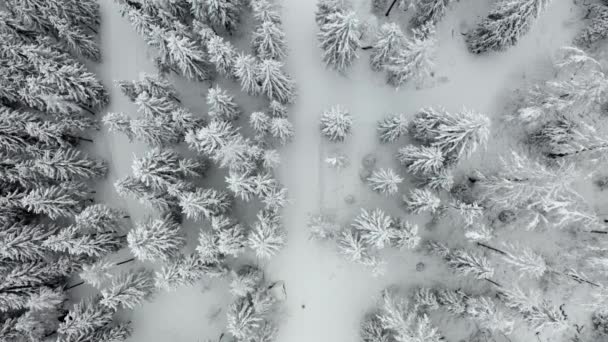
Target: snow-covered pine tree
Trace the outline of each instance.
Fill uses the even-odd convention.
[[[213,189],[205,189],[199,188],[192,192],[186,192],[181,194],[179,198],[179,204],[183,212],[189,219],[200,220],[204,218],[209,219],[213,216],[222,215],[229,213],[232,207],[232,198],[227,193]]]
[[[448,7],[452,0],[415,0],[409,5],[415,9],[415,13],[412,17],[411,21],[413,25],[417,27],[427,24],[435,25],[443,18]]]
[[[162,268],[161,270],[156,272],[155,285],[158,289],[174,290],[182,286],[188,286],[192,285],[206,275],[211,276],[217,276],[222,275],[227,271],[220,265],[211,263],[207,263],[200,259],[197,254],[192,254],[185,256],[178,256],[167,265]]]
[[[407,133],[408,129],[408,123],[404,114],[396,114],[384,118],[384,119],[378,122],[377,128],[380,140],[383,143],[391,143],[396,141],[402,136]]]
[[[68,48],[78,56],[86,58],[98,62],[101,60],[101,53],[98,45],[93,36],[89,34],[77,26],[74,26],[69,20],[56,16],[52,16],[47,19],[55,29],[60,42],[66,44]]]
[[[219,253],[226,256],[239,257],[244,251],[244,247],[248,245],[247,233],[242,225],[234,221],[228,221],[224,226],[215,228],[217,240],[216,242]]]
[[[214,87],[216,88],[209,89],[207,96],[207,103],[209,106],[209,116],[217,120],[230,121],[238,119],[241,115],[241,111],[238,105],[234,101],[233,96],[229,95],[228,92],[222,89],[218,86]]]
[[[376,209],[370,212],[364,209],[362,209],[360,214],[356,217],[351,227],[359,233],[365,244],[380,249],[384,248],[386,245],[390,245],[391,239],[394,235],[394,220],[381,209]]]
[[[330,108],[330,109],[323,112],[321,118],[321,133],[331,141],[336,142],[342,142],[351,132],[353,121],[352,115],[345,109],[338,105]]]
[[[191,149],[193,149],[207,156],[214,156],[231,141],[236,139],[239,135],[238,128],[234,127],[232,123],[227,121],[213,120],[206,126],[201,128],[195,132],[190,132],[187,134],[185,139]]]
[[[233,74],[239,81],[241,86],[241,90],[246,93],[250,95],[255,95],[259,94],[260,90],[260,86],[257,81],[258,62],[254,57],[248,54],[243,53],[239,53],[236,57],[234,61],[233,70]]]
[[[407,145],[406,147],[400,148],[397,155],[397,159],[407,168],[408,172],[418,175],[437,175],[444,166],[444,157],[440,148],[436,146],[421,146]]]
[[[417,225],[409,222],[403,219],[395,219],[394,229],[392,230],[391,245],[393,247],[398,248],[403,250],[408,249],[413,249],[417,247],[420,243],[421,239],[418,233],[419,229]]]
[[[101,305],[97,296],[92,298],[84,299],[74,305],[74,307],[69,311],[60,325],[57,331],[59,335],[67,339],[77,339],[81,336],[88,336],[103,327],[111,323],[113,319],[113,311],[105,306]]]
[[[25,261],[30,260],[39,260],[46,256],[48,249],[43,246],[44,241],[55,234],[59,231],[59,226],[53,225],[14,223],[12,224],[4,226],[4,229],[0,233],[0,256],[5,259]]]
[[[608,37],[608,6],[605,4],[597,4],[593,3],[588,5],[588,9],[587,16],[584,18],[589,20],[588,24],[574,39],[573,43],[578,46],[586,48],[590,47],[595,43]]]
[[[146,118],[165,119],[170,118],[173,111],[179,108],[179,104],[171,98],[167,97],[157,97],[152,95],[147,92],[141,92],[136,98],[134,102],[138,107],[138,109]]]
[[[520,277],[526,275],[537,280],[544,275],[549,269],[549,267],[543,257],[529,248],[523,247],[520,245],[508,243],[504,243],[504,247],[503,251],[506,254],[501,254],[501,258],[508,264],[515,268]]]
[[[395,56],[403,47],[406,41],[406,38],[401,29],[396,23],[385,23],[380,28],[371,49],[370,62],[371,68],[376,71],[383,71],[391,57]]]
[[[275,117],[270,119],[269,130],[272,136],[282,145],[286,144],[292,140],[295,134],[295,130],[292,123],[286,118]]]
[[[109,113],[103,117],[103,123],[107,126],[110,132],[118,132],[126,135],[131,141],[135,139],[146,143],[153,146],[160,147],[177,144],[180,140],[181,136],[177,130],[167,120],[159,119],[142,118],[129,120],[124,113]]]
[[[127,241],[130,249],[134,256],[143,261],[150,260],[156,260],[167,261],[178,255],[180,250],[185,245],[185,240],[180,232],[180,226],[175,221],[170,214],[166,214],[158,218],[136,223],[135,227],[127,234]]]
[[[237,53],[236,53],[235,49],[230,42],[226,41],[221,36],[215,36],[208,40],[206,46],[210,62],[214,64],[218,73],[223,76],[232,77]]]
[[[530,142],[546,156],[553,159],[568,157],[575,157],[581,155],[597,155],[601,158],[602,152],[608,148],[608,137],[604,138],[591,126],[583,122],[577,123],[564,118],[552,121],[546,123],[530,135]]]
[[[43,246],[55,252],[64,252],[76,256],[86,256],[96,258],[101,258],[119,250],[124,246],[124,239],[116,234],[111,232],[99,232],[91,234],[80,233],[78,227],[72,225],[61,229],[56,235],[51,236],[43,242]]]
[[[148,186],[136,177],[131,176],[127,176],[118,180],[113,184],[118,194],[123,197],[130,197],[136,199],[143,204],[163,211],[167,210],[175,204],[173,199],[165,192],[156,190]]]
[[[262,137],[268,133],[270,129],[270,124],[271,120],[269,116],[263,112],[253,112],[250,116],[249,120],[249,124],[256,134]]]
[[[205,52],[202,47],[197,44],[196,41],[187,36],[178,33],[174,31],[165,31],[162,38],[167,50],[168,59],[169,65],[176,65],[183,76],[191,80],[204,81],[212,78],[210,67],[207,61]]]
[[[258,63],[256,74],[256,80],[259,85],[260,92],[265,95],[268,99],[277,101],[282,104],[293,103],[296,96],[295,83],[290,75],[289,75],[282,69],[283,63],[275,60],[265,59]]]
[[[115,312],[120,308],[125,308],[132,309],[139,305],[142,301],[149,299],[154,290],[154,281],[151,271],[143,269],[136,270],[123,273],[112,279],[111,285],[107,288],[101,291],[102,298],[99,303]]]
[[[489,136],[490,128],[490,121],[488,117],[480,113],[465,109],[455,113],[451,113],[443,109],[429,108],[422,108],[416,115],[411,124],[410,131],[414,138],[440,148],[444,156],[451,162],[455,162],[462,158],[468,157],[479,147],[485,145]]]
[[[246,297],[239,297],[229,306],[227,314],[227,329],[236,339],[243,339],[251,336],[255,336],[256,331],[261,327],[264,318],[258,313],[256,311],[251,299]]]
[[[255,252],[258,257],[265,259],[272,257],[280,251],[286,243],[284,229],[280,222],[280,217],[273,213],[260,212],[257,216],[257,220],[253,226],[248,238],[249,247]]]
[[[140,73],[138,80],[132,81],[117,81],[116,84],[125,96],[126,95],[133,103],[141,93],[146,92],[153,97],[160,98],[169,98],[176,102],[181,102],[178,97],[178,92],[170,82],[161,75],[156,75],[144,73]]]
[[[346,11],[347,7],[345,0],[319,0],[317,3],[317,9],[315,13],[315,20],[318,26],[320,27],[328,21],[328,17],[332,14],[337,13],[343,13]]]
[[[547,5],[549,4],[550,0],[500,0],[490,12],[486,18],[480,22],[476,28],[467,33],[466,40],[468,47],[471,52],[476,54],[483,53],[490,51],[500,51],[516,44],[520,38],[528,32]]]
[[[264,276],[262,271],[258,268],[254,266],[248,265],[244,265],[237,270],[239,271],[232,271],[232,280],[230,284],[230,291],[234,296],[239,297],[244,297],[252,293],[256,292],[263,282]]]
[[[441,243],[431,242],[428,245],[429,250],[434,254],[442,257],[450,268],[456,273],[464,276],[471,275],[477,279],[482,280],[487,280],[496,285],[496,283],[490,279],[494,274],[494,269],[487,258],[483,255],[472,251],[468,251],[464,249],[459,249],[451,250]]]
[[[79,276],[85,283],[90,285],[96,288],[101,288],[111,280],[114,276],[114,269],[116,265],[115,263],[107,261],[106,259],[100,259],[93,263],[83,265]]]
[[[18,168],[20,173],[25,174],[34,173],[44,178],[59,181],[65,181],[81,179],[86,180],[104,177],[107,172],[107,166],[105,162],[95,159],[89,157],[85,154],[77,150],[69,148],[60,148],[60,149],[40,151],[40,155],[32,159],[24,161]]]
[[[251,45],[254,53],[260,60],[270,59],[281,60],[285,58],[287,54],[287,48],[285,40],[285,34],[280,25],[272,21],[264,21],[258,24],[253,33]]]
[[[207,22],[216,29],[221,29],[226,31],[230,34],[235,32],[240,22],[241,13],[245,4],[240,0],[188,0],[192,5],[192,12],[195,18],[203,22]]]
[[[270,117],[287,117],[288,115],[288,110],[286,106],[280,102],[276,100],[271,100],[269,106]]]
[[[361,32],[361,26],[356,14],[354,11],[343,12],[341,11],[334,11],[325,18],[324,23],[320,26],[320,30],[318,37],[322,51],[322,56],[323,62],[329,67],[339,72],[345,72],[352,64],[357,57],[358,59],[357,51],[361,46],[360,40]]]
[[[53,220],[62,217],[69,217],[78,213],[81,209],[89,193],[86,185],[82,183],[69,181],[60,183],[58,185],[42,186],[29,192],[20,198],[20,203],[22,207],[31,212],[37,214],[44,214]]]
[[[384,290],[382,294],[382,301],[374,322],[382,329],[388,332],[393,339],[400,341],[414,341],[439,342],[444,340],[438,329],[431,324],[429,317],[425,314],[420,314],[415,306],[410,305],[406,299],[402,298],[398,298],[398,294],[392,293],[395,291]]]
[[[412,37],[408,37],[399,49],[393,55],[389,56],[385,68],[387,72],[387,82],[391,85],[397,88],[409,81],[413,81],[417,83],[421,83],[428,77],[432,75],[432,69],[434,65],[434,48],[436,43],[434,27],[428,24],[419,28],[412,29]]]
[[[110,232],[112,231],[119,232],[123,230],[123,221],[127,218],[129,218],[126,213],[122,210],[111,208],[104,204],[95,204],[86,207],[74,218],[76,226],[81,230],[90,230],[100,232]]]
[[[433,214],[439,211],[442,207],[440,198],[429,189],[412,189],[408,195],[403,197],[403,201],[406,209],[416,214],[427,212]]]
[[[568,319],[562,307],[557,307],[553,305],[546,300],[542,299],[540,293],[532,291],[528,293],[524,292],[521,288],[516,285],[509,288],[501,288],[499,294],[499,298],[504,302],[506,306],[520,313],[526,321],[538,331],[548,328],[562,330],[568,328]]]
[[[371,175],[367,179],[371,189],[381,194],[388,196],[396,194],[399,190],[399,184],[403,183],[403,178],[398,175],[394,170],[389,168],[390,169],[380,169],[373,171]]]
[[[170,193],[188,188],[192,186],[188,180],[194,177],[199,177],[203,176],[208,166],[204,160],[191,158],[184,158],[174,151],[166,149],[152,149],[142,157],[134,160],[132,165],[133,175],[147,186],[160,191],[166,191]]]
[[[278,7],[275,3],[267,0],[255,0],[250,3],[253,12],[253,16],[256,21],[261,22],[272,22],[280,25],[282,22]]]

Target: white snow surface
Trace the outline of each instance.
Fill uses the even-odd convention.
[[[287,247],[269,262],[251,261],[261,264],[270,280],[284,280],[287,294],[280,320],[278,342],[342,342],[359,340],[359,323],[367,309],[371,309],[383,288],[395,284],[406,287],[440,284],[456,287],[463,281],[451,275],[440,262],[417,252],[392,253],[386,276],[373,277],[368,269],[348,262],[337,254],[332,244],[310,241],[306,225],[309,215],[320,212],[334,214],[345,225],[362,207],[369,209],[380,207],[395,215],[406,215],[399,206],[400,196],[386,198],[372,192],[359,178],[360,162],[366,154],[375,153],[378,167],[396,167],[393,154],[408,138],[391,145],[379,145],[376,133],[376,122],[389,114],[402,113],[411,118],[420,107],[433,105],[456,111],[465,106],[492,117],[495,127],[488,150],[478,152],[462,168],[495,162],[496,153],[513,144],[505,138],[500,119],[505,113],[506,98],[526,81],[547,74],[550,56],[560,47],[569,43],[580,24],[581,10],[569,0],[555,0],[519,44],[505,52],[476,57],[467,51],[461,34],[487,14],[492,0],[461,0],[451,5],[445,18],[438,26],[438,50],[434,85],[423,89],[408,87],[398,90],[386,85],[383,75],[370,70],[367,52],[359,51],[359,59],[347,75],[340,75],[322,66],[316,35],[318,30],[314,21],[315,0],[282,0],[282,12],[289,48],[286,69],[297,81],[298,96],[296,104],[290,107],[289,116],[296,128],[296,139],[280,151],[284,161],[277,176],[289,189],[291,203],[284,211],[284,222],[289,235]],[[225,311],[230,300],[226,281],[211,280],[170,293],[159,294],[150,302],[124,315],[133,321],[135,330],[130,342],[187,342],[217,340],[225,325]],[[113,86],[113,81],[136,79],[140,72],[154,72],[152,53],[125,18],[121,17],[114,1],[102,0],[102,28],[100,32],[104,62],[94,68],[111,92],[112,102],[107,111],[122,111],[135,116],[135,106]],[[108,160],[110,167],[109,177],[97,187],[99,200],[127,210],[134,220],[156,214],[135,202],[118,197],[112,185],[115,180],[131,173],[132,158],[149,148],[142,143],[130,142],[122,135],[110,134],[104,129],[95,138],[96,154]],[[347,107],[355,118],[353,133],[344,143],[330,143],[319,135],[319,118],[323,110],[337,104]],[[191,83],[173,76],[184,103],[196,113],[206,114],[205,94],[209,85]],[[247,114],[263,108],[263,102],[243,96],[234,83],[221,81],[233,93]],[[342,151],[350,158],[350,166],[339,173],[325,165],[323,161],[333,151]],[[440,227],[433,231],[425,231],[423,218],[407,217],[412,221],[420,223],[421,235],[440,234],[446,238],[454,234],[462,235],[458,228]],[[369,0],[356,0],[355,6],[362,19],[371,17]],[[467,337],[466,333],[457,330],[447,331],[449,324],[439,324],[442,332],[453,341]],[[192,244],[196,244],[196,236],[199,226],[190,222],[184,225]],[[207,183],[222,186],[222,172],[213,172]],[[247,49],[248,36],[236,37],[240,48]],[[427,265],[424,271],[416,272],[415,265],[422,261]],[[396,8],[391,18],[406,23]],[[357,203],[349,205],[343,199],[352,194]],[[404,194],[413,185],[406,181],[401,187]],[[520,341],[532,341],[534,336],[522,335]],[[241,207],[244,218],[247,211]]]

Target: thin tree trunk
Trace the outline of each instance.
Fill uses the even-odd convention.
[[[509,254],[499,249],[488,245],[480,242],[475,243],[479,246],[486,248],[490,250],[498,253],[504,255],[505,255]]]
[[[388,17],[394,6],[396,4],[397,0],[393,0],[393,1],[387,11],[385,15],[387,17]]]
[[[134,256],[133,258],[128,259],[117,263],[114,265],[118,266],[131,262],[135,260]]]
[[[503,287],[500,284],[495,281],[488,278],[485,278],[483,279],[498,287]]]
[[[369,50],[373,48],[373,46],[366,46],[361,48],[363,50]]]
[[[596,230],[592,230],[588,232],[591,232],[589,233],[602,234],[608,234],[608,231]]]
[[[130,215],[126,215],[122,217],[125,219],[131,218],[131,216]]]
[[[66,291],[82,285],[86,282],[85,281],[81,281],[81,282],[75,284],[67,287],[66,290]]]
[[[75,137],[79,140],[82,141],[91,142],[89,143],[93,143],[95,142],[91,139],[80,137]]]
[[[94,116],[96,115],[95,112],[94,112],[90,109],[86,107],[81,107],[81,109],[85,111]]]
[[[599,149],[608,148],[608,144],[598,144],[600,145],[592,146],[587,148],[583,148],[577,151],[568,153],[552,153],[548,154],[548,157],[553,159],[558,158],[570,156],[579,154],[580,153],[591,151]]]

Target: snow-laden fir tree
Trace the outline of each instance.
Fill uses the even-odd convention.
[[[371,175],[367,179],[367,181],[372,190],[381,194],[389,196],[396,194],[399,190],[399,185],[403,182],[403,178],[398,175],[394,170],[389,168],[390,169],[380,169],[373,171]]]
[[[414,26],[421,26],[427,24],[435,25],[444,17],[447,9],[452,0],[413,0],[410,5],[416,11],[412,17],[411,21]]]
[[[502,260],[513,267],[519,275],[520,277],[527,276],[536,279],[538,279],[544,275],[550,269],[543,257],[529,248],[516,244],[504,243],[504,249],[502,250],[506,253],[501,255]]]
[[[104,259],[100,259],[94,263],[83,265],[82,270],[79,274],[79,276],[85,283],[97,288],[101,288],[107,284],[114,276],[115,263],[108,261]]]
[[[397,155],[397,159],[407,168],[408,172],[419,175],[433,175],[438,173],[444,166],[444,157],[440,148],[436,146],[421,146],[407,145],[406,147],[400,148]]]
[[[166,149],[153,149],[142,157],[134,160],[132,165],[133,175],[147,186],[157,190],[170,192],[190,187],[186,180],[196,177],[202,177],[208,166],[204,160],[191,158],[184,158],[174,151]]]
[[[255,332],[261,327],[263,320],[262,316],[258,313],[256,311],[251,298],[245,297],[239,297],[229,306],[227,314],[227,329],[235,338],[240,339],[247,338],[251,336],[255,336]]]
[[[292,140],[295,134],[295,130],[292,123],[286,118],[270,118],[269,130],[271,135],[282,145],[286,144]]]
[[[288,108],[282,103],[276,100],[272,100],[269,105],[269,112],[271,117],[287,117],[288,113]]]
[[[152,119],[161,119],[159,120],[170,118],[173,111],[179,108],[179,104],[172,99],[171,98],[162,96],[162,97],[153,96],[147,92],[141,92],[135,99],[134,103],[138,106],[138,110],[146,117]]]
[[[337,105],[323,112],[321,118],[321,133],[331,141],[336,142],[342,142],[351,132],[353,121],[352,115],[345,109],[338,105]]]
[[[407,249],[413,249],[417,247],[420,243],[421,239],[418,233],[419,229],[417,225],[409,222],[403,219],[396,219],[392,232],[391,242],[391,246],[397,248],[404,250]]]
[[[88,188],[85,184],[77,182],[63,182],[57,185],[43,186],[35,189],[22,196],[19,200],[20,205],[27,210],[36,214],[44,214],[53,220],[61,217],[69,217],[78,213],[81,209],[89,193]]]
[[[408,37],[399,49],[393,55],[389,56],[388,60],[385,66],[387,73],[387,82],[391,85],[397,88],[410,81],[421,83],[428,77],[432,75],[432,69],[434,65],[434,56],[436,40],[435,37],[435,31],[432,26],[426,25],[412,30],[412,37]]]
[[[359,232],[361,237],[365,242],[367,244],[376,248],[381,249],[390,244],[391,239],[394,235],[394,220],[381,209],[376,209],[370,212],[364,209],[362,209],[360,214],[356,217],[352,226],[355,230]]]
[[[105,289],[101,291],[102,297],[100,304],[116,312],[119,308],[125,308],[132,309],[139,305],[142,301],[147,300],[152,294],[154,290],[154,282],[152,272],[144,269],[137,270],[126,272],[112,279],[111,284]]]
[[[237,139],[239,128],[234,127],[232,123],[227,121],[213,120],[206,126],[201,128],[195,132],[190,132],[186,135],[185,140],[191,149],[208,156],[214,156],[231,141]]]
[[[136,223],[135,227],[127,234],[127,241],[130,249],[134,256],[142,261],[151,260],[155,260],[166,261],[176,256],[185,243],[185,240],[180,232],[180,226],[175,221],[170,214],[166,214],[159,218]]]
[[[426,212],[433,214],[439,211],[442,207],[440,198],[434,193],[429,189],[412,189],[407,195],[403,197],[403,201],[406,208],[408,210],[415,214],[418,214]]]
[[[537,19],[550,2],[550,0],[500,0],[495,5],[486,18],[481,21],[476,28],[470,31],[466,35],[466,40],[469,50],[473,53],[484,53],[490,51],[500,51],[516,44],[522,36],[526,34],[534,24]]]
[[[155,273],[155,286],[160,289],[173,291],[182,286],[191,286],[206,275],[213,276],[218,276],[225,273],[224,268],[217,264],[213,263],[207,263],[200,259],[197,254],[192,254],[185,256],[181,255],[172,260],[160,270]]]
[[[165,78],[161,75],[155,75],[144,73],[140,73],[138,80],[130,81],[117,81],[116,84],[124,95],[126,95],[133,103],[141,93],[146,92],[156,98],[169,98],[176,102],[181,102],[178,97],[178,93],[174,86]]]
[[[280,15],[278,6],[271,1],[267,0],[255,0],[250,3],[253,13],[253,17],[259,22],[272,22],[278,24],[282,24],[282,20]]]
[[[410,304],[405,298],[400,298],[394,291],[386,290],[382,294],[382,301],[380,304],[379,312],[375,315],[376,320],[371,321],[376,325],[383,330],[389,332],[389,337],[399,341],[414,341],[439,342],[444,340],[438,329],[431,324],[429,317],[425,314],[420,314],[415,306]]]
[[[230,291],[234,296],[239,297],[244,297],[249,294],[253,293],[259,288],[263,281],[264,276],[262,271],[256,267],[248,265],[244,265],[237,271],[231,271],[232,279],[230,286]]]
[[[499,294],[499,298],[504,302],[506,306],[518,312],[523,316],[524,320],[530,324],[536,331],[540,331],[544,329],[549,329],[562,330],[568,328],[568,319],[562,307],[556,307],[546,300],[541,298],[540,293],[533,291],[527,293],[516,285],[508,288],[501,288]]]
[[[230,77],[232,76],[235,63],[236,56],[236,52],[234,48],[230,42],[225,41],[221,36],[215,36],[208,40],[206,45],[209,56],[210,62],[214,64],[217,71],[221,75]]]
[[[395,56],[403,47],[406,41],[406,38],[401,29],[396,23],[385,23],[380,28],[371,49],[370,64],[373,70],[378,71],[383,71],[391,57]]]
[[[270,191],[264,194],[260,198],[264,205],[264,209],[272,211],[277,211],[285,207],[290,201],[288,197],[288,188],[282,187],[278,186],[273,187]]]
[[[212,216],[223,215],[229,213],[232,207],[232,198],[227,193],[213,189],[205,189],[199,188],[195,190],[197,191],[181,193],[179,199],[179,206],[181,207],[182,211],[189,219],[200,220],[204,218],[210,219]]]
[[[263,21],[255,29],[253,33],[251,45],[255,56],[262,60],[269,59],[281,60],[285,58],[287,54],[287,48],[285,38],[285,33],[280,25],[271,21]]]
[[[410,132],[415,138],[436,147],[440,148],[445,157],[452,161],[458,161],[459,159],[468,157],[479,147],[483,147],[486,143],[489,136],[490,128],[490,121],[488,117],[480,113],[466,109],[453,113],[447,111],[443,109],[429,108],[422,108],[415,116],[411,123]]]
[[[343,12],[339,11],[330,14],[325,18],[325,22],[320,26],[320,30],[318,37],[322,51],[322,61],[329,67],[339,72],[344,72],[353,64],[354,60],[358,58],[357,51],[361,46],[360,40],[361,32],[361,25],[354,11]]]
[[[248,243],[246,231],[242,225],[234,221],[230,221],[230,223],[220,228],[215,229],[217,238],[216,242],[218,251],[223,255],[227,256],[238,257],[244,252],[244,248]]]
[[[385,273],[385,263],[377,256],[377,251],[364,240],[361,233],[354,229],[344,229],[339,235],[336,240],[340,254],[344,255],[349,261],[361,264],[371,269],[373,275],[380,275]]]
[[[269,116],[263,112],[252,112],[249,119],[249,124],[254,131],[255,131],[257,135],[263,136],[269,132],[271,123],[270,125],[271,120]]]
[[[236,57],[234,61],[233,70],[233,75],[240,83],[242,91],[250,95],[255,95],[259,94],[260,90],[260,86],[257,81],[258,61],[252,56],[248,54],[243,53],[239,53]]]
[[[69,311],[60,325],[57,331],[59,335],[67,339],[77,339],[81,336],[86,336],[111,323],[113,319],[113,311],[99,303],[99,298],[95,297],[91,298],[85,299],[79,302]]]
[[[214,87],[216,88],[209,89],[207,96],[207,103],[209,106],[209,114],[212,118],[226,121],[230,121],[238,119],[241,114],[241,111],[239,107],[235,102],[233,96],[229,95],[226,91],[222,89],[218,86]]]
[[[256,80],[259,85],[261,93],[271,100],[275,100],[282,104],[293,103],[296,96],[295,83],[290,75],[287,74],[283,69],[283,63],[275,60],[265,59],[258,63],[256,74]]]
[[[583,122],[578,123],[565,119],[548,122],[532,133],[529,138],[531,144],[536,147],[549,158],[555,159],[558,158],[584,156],[596,156],[601,157],[603,153],[608,147],[608,137],[603,137],[591,126]]]
[[[139,119],[130,119],[123,113],[108,113],[101,119],[110,132],[115,132],[125,134],[131,140],[138,140],[150,145],[159,147],[177,144],[180,140],[180,136],[172,126],[165,120],[143,118]]]
[[[585,18],[589,21],[587,26],[574,38],[574,44],[581,47],[588,48],[595,44],[595,43],[608,37],[608,6],[605,4],[589,4],[587,14]]]
[[[69,148],[62,148],[60,149],[48,150],[40,151],[40,155],[35,158],[23,162],[19,167],[19,172],[23,174],[34,173],[48,179],[60,181],[65,181],[81,179],[85,180],[104,177],[107,172],[107,165],[103,161],[91,158],[85,154],[77,150]]]
[[[54,225],[13,223],[9,225],[6,225],[0,233],[0,256],[7,259],[24,261],[31,260],[37,260],[46,256],[48,249],[44,246],[44,242],[58,232],[61,227]]]
[[[73,26],[71,22],[66,19],[55,16],[50,16],[49,20],[56,30],[58,37],[62,43],[66,44],[72,52],[73,52],[78,56],[86,58],[98,62],[101,58],[101,53],[98,44],[95,40],[94,37],[88,34],[77,26]]]
[[[378,122],[377,128],[380,140],[383,143],[391,143],[396,141],[402,136],[407,133],[408,129],[408,122],[403,114],[396,114],[384,118],[384,119]]]
[[[327,22],[330,15],[336,13],[344,13],[348,6],[347,5],[345,0],[319,0],[317,3],[317,9],[315,13],[315,20],[318,26],[320,27]]]
[[[443,244],[431,241],[426,245],[430,252],[443,258],[449,268],[453,270],[456,274],[464,276],[470,275],[477,279],[483,280],[487,280],[495,284],[490,278],[494,275],[495,270],[491,265],[488,259],[483,255],[479,253],[462,249],[456,249],[452,250]]]
[[[221,29],[226,31],[230,34],[235,32],[240,22],[241,13],[245,4],[240,0],[236,1],[230,0],[188,0],[192,5],[192,12],[195,18],[208,23],[216,29]]]
[[[259,258],[267,259],[278,253],[286,243],[284,229],[280,222],[280,218],[274,213],[259,212],[257,216],[257,220],[253,226],[248,238],[248,242],[249,246]]]
[[[174,203],[174,199],[170,197],[167,192],[154,189],[148,186],[136,177],[130,176],[126,176],[116,181],[114,184],[115,189],[120,196],[136,199],[141,203],[147,206],[163,211],[168,210]]]
[[[124,246],[124,238],[121,237],[114,233],[101,232],[90,234],[81,234],[76,226],[69,226],[60,230],[57,234],[50,237],[42,243],[44,247],[56,252],[65,252],[75,256],[87,256],[97,258],[103,257],[119,250]]]

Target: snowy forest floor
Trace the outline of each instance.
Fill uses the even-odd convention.
[[[314,0],[283,0],[283,17],[289,49],[286,68],[296,80],[299,95],[289,114],[296,127],[296,139],[281,150],[282,162],[278,179],[289,188],[291,202],[284,212],[284,221],[288,234],[288,243],[285,249],[270,261],[261,265],[270,279],[285,281],[287,294],[277,342],[333,342],[358,340],[358,328],[364,314],[374,303],[382,289],[392,284],[408,287],[456,282],[438,262],[418,252],[402,252],[391,255],[386,276],[373,277],[368,269],[348,262],[338,255],[333,246],[311,241],[306,224],[310,214],[322,212],[336,216],[341,224],[350,221],[361,207],[371,209],[380,207],[395,215],[406,215],[399,206],[400,196],[386,198],[373,193],[359,178],[361,161],[368,154],[374,154],[379,167],[395,166],[394,153],[406,141],[380,146],[376,134],[376,121],[390,114],[402,113],[411,119],[418,108],[433,105],[456,111],[465,107],[487,114],[494,121],[489,147],[461,165],[460,169],[465,170],[478,165],[496,163],[496,157],[514,145],[502,121],[509,96],[525,83],[549,72],[549,57],[561,46],[568,45],[578,28],[582,14],[580,8],[568,0],[557,0],[552,3],[527,35],[514,47],[503,53],[477,57],[467,52],[462,35],[486,14],[492,2],[485,0],[461,0],[452,4],[445,19],[438,26],[438,51],[434,84],[423,89],[406,88],[396,91],[385,83],[383,75],[370,69],[366,52],[362,50],[356,65],[344,76],[325,69],[321,62],[321,52],[317,45]],[[230,299],[225,281],[216,280],[162,295],[127,314],[133,320],[135,333],[128,341],[137,342],[175,341],[184,342],[216,340],[225,326],[225,309]],[[111,92],[112,102],[108,110],[135,113],[135,107],[113,85],[114,80],[135,80],[141,72],[155,72],[149,50],[112,1],[102,0],[102,39],[103,62],[95,70]],[[140,154],[148,147],[103,130],[95,139],[95,153],[108,160],[110,167],[109,177],[99,185],[98,199],[112,206],[127,209],[134,220],[155,214],[135,202],[118,197],[112,185],[115,180],[131,173],[132,156]],[[342,144],[333,144],[321,138],[318,125],[321,111],[337,103],[349,109],[355,118],[353,135]],[[208,85],[189,83],[181,79],[173,78],[184,102],[194,113],[206,113],[205,96]],[[326,167],[323,161],[329,153],[338,150],[350,157],[350,166],[339,173]],[[422,236],[440,236],[446,240],[456,227],[435,227],[432,231],[422,230]],[[371,17],[369,0],[356,0],[355,4],[361,18]],[[448,331],[442,326],[442,331],[452,342],[467,337],[464,331]],[[261,106],[253,100],[242,101],[237,97],[247,115]],[[186,226],[191,244],[195,244],[198,226],[191,223]],[[219,173],[210,177],[219,187],[223,179]],[[352,194],[357,201],[348,205],[343,198]],[[418,261],[427,265],[422,272],[415,271]],[[227,84],[228,89],[240,95],[235,84]],[[588,193],[598,204],[599,193]],[[404,193],[411,185],[406,182],[401,186]],[[519,341],[532,341],[533,336],[526,336]],[[544,248],[561,248],[558,243]],[[399,10],[395,9],[393,16],[398,17]]]

